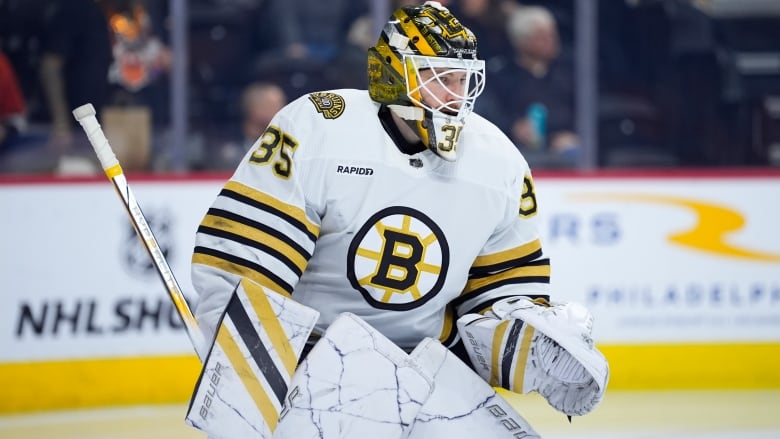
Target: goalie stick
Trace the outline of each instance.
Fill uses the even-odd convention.
[[[124,205],[137,234],[152,260],[157,271],[185,326],[186,331],[203,366],[191,400],[186,423],[207,433],[211,437],[224,437],[224,431],[236,432],[248,428],[252,436],[261,439],[270,439],[277,424],[285,395],[304,345],[317,320],[319,313],[271,291],[265,291],[258,285],[242,281],[234,292],[212,343],[208,344],[152,231],[97,120],[94,107],[89,103],[73,110],[73,115],[85,131],[106,175],[113,184]],[[230,434],[229,438],[246,437],[246,434]],[[229,428],[224,428],[224,422],[229,422]]]
[[[73,114],[84,130],[108,179],[112,182],[116,192],[121,198],[135,230],[151,258],[158,273],[175,307],[185,326],[186,331],[195,350],[202,363],[205,361],[208,347],[205,343],[205,339],[178,283],[128,183],[120,164],[113,151],[97,119],[93,105],[88,103],[73,110]]]

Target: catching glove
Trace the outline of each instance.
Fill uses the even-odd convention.
[[[471,360],[477,372],[492,385],[501,387],[520,393],[538,392],[556,409],[568,415],[584,415],[591,411],[602,399],[608,382],[609,370],[607,361],[594,345],[592,335],[593,316],[581,305],[571,302],[551,304],[543,300],[532,300],[527,297],[512,297],[495,303],[489,315],[467,314],[458,320],[457,325]]]

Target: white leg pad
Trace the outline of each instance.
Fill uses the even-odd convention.
[[[540,437],[518,412],[485,381],[475,373],[470,368],[436,340],[425,338],[409,356],[434,378],[434,390],[420,411],[415,421],[409,439],[445,438],[454,439],[493,438],[531,439]]]
[[[264,439],[271,438],[300,354],[319,316],[318,312],[283,296],[263,289],[252,281],[242,280],[234,292],[223,314],[214,343],[207,357],[187,411],[186,423],[207,433],[210,438],[221,439],[251,438]]]
[[[406,438],[420,409],[432,391],[432,382],[424,372],[397,346],[355,315],[344,312],[335,320],[299,367],[292,380],[280,421],[273,437],[278,439],[337,438]]]

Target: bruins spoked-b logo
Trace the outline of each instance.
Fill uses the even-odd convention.
[[[445,282],[448,269],[450,256],[448,244],[442,231],[432,220],[421,212],[410,208],[397,206],[384,209],[371,217],[358,232],[350,244],[347,263],[347,275],[352,286],[361,293],[367,302],[376,308],[395,310],[408,310],[422,305],[439,293]]]
[[[330,92],[314,92],[309,95],[309,99],[314,105],[317,111],[323,115],[327,119],[336,119],[344,112],[345,106],[345,102],[343,97],[337,94]]]

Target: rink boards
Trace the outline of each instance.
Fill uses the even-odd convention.
[[[553,262],[552,287],[555,299],[580,301],[596,315],[595,337],[612,366],[610,389],[747,389],[780,388],[780,242],[780,172],[722,172],[718,174],[588,175],[537,175],[536,186],[543,243]],[[8,394],[0,400],[0,412],[187,401],[200,368],[175,312],[110,183],[100,179],[0,181],[0,204],[4,209],[0,272],[6,304],[0,310],[0,385]],[[196,227],[225,178],[156,178],[130,175],[129,181],[184,292],[190,296],[189,263]]]

